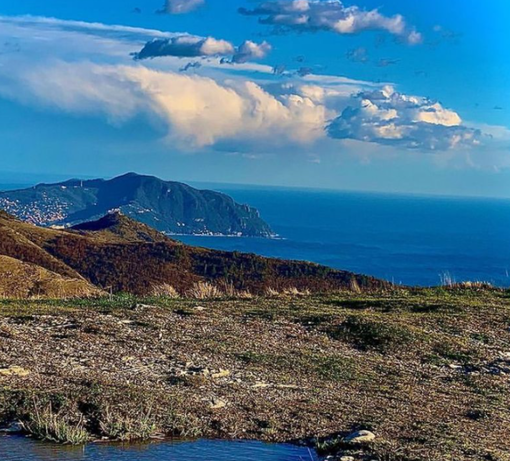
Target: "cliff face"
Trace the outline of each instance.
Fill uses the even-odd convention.
[[[230,196],[212,191],[195,189],[182,183],[164,181],[154,177],[131,173],[109,180],[72,180],[55,184],[41,184],[32,188],[14,191],[0,192],[0,208],[25,221],[42,226],[71,226],[98,219],[107,214],[116,211],[168,234],[232,235],[255,237],[271,237],[273,233],[269,225],[262,220],[257,210],[246,205],[237,204]]]

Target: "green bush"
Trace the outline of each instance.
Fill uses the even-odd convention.
[[[361,350],[375,350],[381,352],[387,352],[393,350],[397,347],[409,343],[412,339],[412,335],[407,329],[360,317],[354,315],[349,317],[341,324],[329,329],[328,333],[332,338],[345,341],[350,343]]]

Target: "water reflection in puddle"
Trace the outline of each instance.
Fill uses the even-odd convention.
[[[149,461],[279,461],[316,461],[317,457],[307,448],[284,444],[266,444],[258,442],[232,442],[203,440],[191,442],[170,442],[130,445],[108,444],[90,444],[84,447],[70,447],[41,443],[27,438],[0,436],[0,460],[5,461]]]

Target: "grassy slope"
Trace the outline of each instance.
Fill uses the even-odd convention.
[[[38,302],[0,301],[0,368],[19,365],[31,373],[27,376],[0,376],[0,414],[4,419],[25,418],[50,409],[73,428],[82,424],[92,435],[123,438],[161,432],[192,436],[251,438],[282,441],[342,434],[361,427],[371,429],[377,437],[375,444],[360,451],[380,460],[509,460],[510,396],[508,392],[510,369],[510,293],[492,290],[449,291],[438,289],[405,291],[375,295],[340,294],[323,297],[195,301],[186,300],[118,298],[98,301]]]
[[[268,287],[282,291],[294,287],[304,290],[327,291],[355,286],[364,289],[381,288],[390,284],[371,277],[362,276],[309,263],[271,259],[249,254],[223,252],[187,246],[170,239],[150,228],[124,216],[113,215],[70,231],[39,228],[19,221],[0,211],[0,254],[34,264],[63,276],[76,279],[82,277],[98,287],[116,292],[127,292],[145,295],[163,284],[170,284],[182,294],[189,290],[199,281],[207,280],[217,284],[228,282],[240,290],[249,290],[255,293],[264,293]]]
[[[100,296],[102,292],[82,278],[67,278],[33,264],[24,263],[15,259],[0,255],[0,298],[14,298],[18,299],[37,298],[41,297],[48,298],[67,298]]]

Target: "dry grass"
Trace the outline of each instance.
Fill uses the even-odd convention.
[[[208,282],[196,282],[193,286],[186,294],[187,297],[194,299],[198,299],[202,300],[207,299],[216,299],[222,297],[222,293],[220,289],[214,285]]]
[[[35,265],[22,262],[12,258],[4,256],[0,256],[0,298],[21,299],[55,298],[62,299],[96,297],[102,295],[101,291],[83,279],[77,279],[67,278]]]
[[[271,287],[268,287],[265,291],[265,295],[268,297],[272,298],[276,298],[280,296],[281,292]]]
[[[249,290],[239,290],[235,288],[233,284],[224,281],[219,283],[218,285],[208,282],[201,281],[194,284],[192,288],[185,293],[186,298],[203,300],[208,299],[230,298],[231,299],[251,299],[254,297]]]
[[[495,287],[489,282],[479,281],[471,281],[457,282],[454,276],[448,272],[443,272],[445,273],[440,274],[441,286],[447,288],[451,289],[468,290],[490,290]]]
[[[301,297],[310,296],[311,294],[310,290],[307,289],[301,290],[295,287],[286,288],[283,292],[284,295],[289,296],[294,296]]]
[[[174,299],[180,298],[180,294],[178,292],[172,285],[168,284],[161,284],[153,287],[150,293],[150,296],[159,297],[164,297]]]
[[[356,279],[356,278],[353,277],[351,280],[350,285],[350,291],[357,294],[361,294],[362,292],[362,291]]]
[[[458,289],[483,290],[489,290],[494,288],[494,287],[491,283],[487,282],[478,281],[474,282],[470,281],[468,281],[464,282],[456,283],[450,286],[450,288]]]
[[[270,287],[265,290],[265,296],[270,298],[291,297],[307,297],[312,295],[311,291],[307,289],[299,289],[296,287],[288,287],[281,290],[277,290],[277,289]]]

